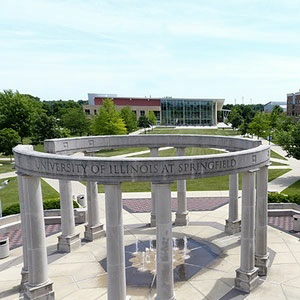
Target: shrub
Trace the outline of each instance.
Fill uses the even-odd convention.
[[[43,209],[45,210],[56,209],[60,209],[60,200],[58,199],[50,199],[43,202]],[[20,213],[20,206],[18,202],[7,207],[2,211],[2,215],[5,216],[16,214]],[[74,201],[73,200],[73,204],[74,208],[79,208],[78,202]]]
[[[273,193],[268,193],[268,202],[271,203],[295,203],[299,205],[300,205],[300,195],[296,194],[297,195],[287,195],[279,193],[271,192]]]
[[[13,204],[7,207],[2,211],[2,215],[5,216],[9,215],[16,214],[20,213],[20,210],[19,203],[14,203],[16,204]]]

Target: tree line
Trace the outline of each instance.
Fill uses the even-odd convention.
[[[273,108],[272,112],[267,113],[259,110],[255,112],[254,107],[243,105],[233,106],[227,120],[231,124],[233,129],[240,131],[242,135],[250,135],[265,138],[281,146],[287,153],[289,157],[293,157],[300,160],[300,120],[293,116],[287,116],[281,107],[277,105]]]
[[[41,101],[40,98],[27,94],[22,94],[17,91],[5,90],[0,95],[0,153],[7,155],[12,155],[12,148],[19,143],[23,143],[25,138],[30,138],[32,144],[35,145],[42,143],[45,139],[59,138],[72,136],[95,135],[103,135],[126,134],[134,131],[139,127],[148,127],[156,124],[156,118],[153,111],[149,111],[146,116],[141,116],[138,121],[135,115],[129,107],[125,107],[119,112],[111,99],[105,99],[101,108],[97,116],[91,119],[87,117],[82,108],[82,104],[87,104],[83,100],[76,102],[72,100],[66,101]]]

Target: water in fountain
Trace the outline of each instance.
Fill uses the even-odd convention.
[[[183,237],[184,245],[183,251],[184,253],[183,258],[186,259],[188,258],[187,253],[187,237],[185,236]]]
[[[149,248],[147,248],[145,249],[146,257],[146,263],[150,263],[150,253]]]
[[[138,245],[139,241],[137,238],[135,245],[135,252],[133,253],[137,254],[138,252]]]
[[[173,249],[176,250],[178,249],[177,244],[177,242],[176,238],[172,238],[173,242]]]
[[[149,247],[150,251],[154,251],[153,244],[153,237],[150,237],[149,243]]]
[[[145,269],[145,253],[143,250],[142,255],[142,265],[141,270],[144,271]]]

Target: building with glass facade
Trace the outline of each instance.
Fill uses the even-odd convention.
[[[217,109],[215,100],[189,99],[181,99],[165,98],[161,100],[161,125],[173,125],[177,126],[184,125],[192,125],[209,126],[216,125],[216,115]]]
[[[110,95],[109,97],[105,95],[89,94],[89,105],[84,106],[85,112],[89,115],[95,115],[100,108],[103,100],[109,98],[113,100],[117,108],[120,109],[125,106],[129,106],[135,113],[138,118],[146,114],[150,110],[154,111],[157,118],[158,124],[174,126],[212,126],[217,125],[217,111],[221,111],[225,99],[208,99],[186,98],[174,98],[170,97],[160,98],[151,98],[119,97],[116,95]]]

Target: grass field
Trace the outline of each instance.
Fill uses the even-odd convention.
[[[14,168],[14,163],[13,165],[11,161],[3,160],[0,159],[0,164],[3,164],[1,165],[0,166],[0,173],[4,173],[16,171],[12,168]]]
[[[239,131],[235,131],[231,129],[201,129],[197,128],[193,129],[175,129],[169,128],[171,129],[163,128],[156,128],[152,131],[147,132],[150,134],[191,134],[214,135],[231,136],[240,135]]]
[[[0,183],[7,179],[11,180],[10,181],[7,186],[3,189],[0,190],[0,198],[2,203],[2,207],[3,209],[12,204],[17,203],[19,202],[17,177],[12,177],[10,178],[2,179],[1,178]],[[43,196],[43,200],[47,200],[57,198],[59,197],[59,194],[52,187],[42,180],[41,179],[42,192]]]
[[[206,148],[188,147],[187,149],[186,147],[185,154],[187,156],[200,155],[215,154],[221,153],[224,151],[214,149]],[[176,149],[174,148],[170,149],[168,149],[159,151],[159,156],[162,157],[176,156]],[[144,153],[146,154],[142,154],[134,156],[132,157],[149,157],[150,155],[150,153]]]
[[[287,164],[276,162],[271,161],[271,165],[274,166],[288,166],[288,164]]]
[[[283,160],[287,160],[288,159],[282,156],[276,152],[272,150],[271,151],[271,158],[274,158]]]
[[[144,147],[137,147],[133,148],[127,148],[111,150],[103,150],[96,152],[96,156],[101,157],[108,157],[120,155],[126,154],[134,152],[144,151],[145,150],[149,150],[149,148]]]
[[[281,192],[281,193],[289,195],[299,195],[300,193],[300,180],[296,182]]]
[[[226,176],[210,177],[198,179],[187,180],[187,191],[209,191],[228,190],[229,184],[229,177],[227,174]],[[123,182],[122,185],[122,192],[149,192],[151,189],[151,182]],[[273,169],[269,171],[269,182],[280,176],[281,176],[291,170],[289,169]],[[171,191],[177,191],[176,182],[175,181],[171,186]],[[99,184],[98,187],[98,191],[102,193],[104,192],[104,186]],[[241,182],[242,184],[242,176],[239,176],[239,188],[242,188]]]

